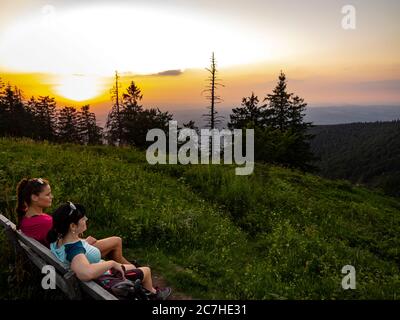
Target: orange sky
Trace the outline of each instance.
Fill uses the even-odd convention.
[[[279,2],[264,0],[233,1],[221,0],[216,4],[212,1],[173,0],[168,2],[156,2],[99,1],[94,4],[89,1],[43,1],[17,0],[11,3],[0,3],[0,78],[22,89],[25,97],[44,95],[55,96],[58,104],[79,106],[89,103],[95,111],[102,114],[110,108],[110,90],[113,84],[113,74],[115,69],[121,73],[121,82],[126,86],[132,79],[138,84],[144,95],[143,102],[145,106],[171,110],[207,106],[207,101],[201,93],[204,88],[211,52],[215,51],[220,77],[225,87],[218,91],[224,102],[219,106],[227,109],[240,104],[242,97],[250,95],[253,90],[259,97],[271,92],[281,69],[287,74],[289,90],[303,97],[310,106],[340,104],[400,104],[400,30],[396,15],[400,10],[399,1],[351,1],[356,10],[356,30],[344,30],[341,24],[344,15],[341,10],[345,2],[337,0],[328,3],[312,0],[300,2],[288,0]]]

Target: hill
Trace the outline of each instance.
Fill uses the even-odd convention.
[[[334,181],[273,166],[257,165],[252,176],[234,176],[234,166],[168,165],[152,166],[146,163],[144,153],[130,148],[117,148],[108,146],[90,147],[75,145],[55,145],[23,139],[0,138],[0,145],[0,209],[13,219],[14,195],[16,183],[25,176],[49,178],[55,199],[50,212],[63,202],[69,200],[85,204],[89,219],[89,234],[98,238],[113,235],[122,236],[128,258],[137,257],[141,263],[148,264],[178,291],[194,298],[215,299],[398,299],[400,286],[399,270],[400,258],[400,204],[398,200],[361,187],[356,187],[345,181]],[[8,248],[2,235],[0,249],[0,297],[10,299],[18,290],[10,290],[7,254]],[[357,269],[357,290],[343,290],[341,284],[343,275],[341,271],[344,265],[352,265]]]
[[[311,133],[315,134],[315,138],[311,141],[312,152],[321,159],[316,164],[319,168],[321,174],[325,177],[347,179],[355,183],[361,183],[376,187],[382,188],[387,193],[393,195],[400,196],[400,120],[388,122],[358,123],[336,125],[316,126],[311,129]]]

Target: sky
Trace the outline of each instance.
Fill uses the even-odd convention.
[[[239,106],[243,97],[250,96],[252,92],[261,97],[271,92],[281,69],[287,75],[289,91],[303,97],[310,106],[351,105],[400,105],[400,25],[396,20],[400,12],[400,0],[338,0],[322,1],[218,0],[177,0],[117,1],[62,0],[54,1],[15,0],[11,2],[0,2],[0,78],[22,89],[25,97],[44,95],[55,96],[59,105],[80,106],[88,103],[98,115],[104,116],[111,106],[110,95],[115,70],[119,71],[123,88],[133,81],[142,89],[144,107],[158,107],[163,110],[189,110],[208,106],[204,93],[211,53],[215,52],[219,76],[224,86],[217,91],[223,100],[219,108]],[[348,11],[348,4],[356,11]]]

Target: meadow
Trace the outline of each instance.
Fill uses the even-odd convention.
[[[15,191],[17,182],[25,176],[49,179],[54,197],[49,213],[67,200],[83,204],[88,212],[88,234],[98,238],[114,235],[122,236],[127,258],[137,258],[140,263],[148,265],[178,292],[195,299],[399,299],[400,289],[399,267],[400,263],[400,200],[386,196],[379,190],[372,190],[341,180],[332,180],[276,166],[257,164],[253,174],[248,176],[235,176],[235,165],[151,165],[146,162],[145,153],[129,147],[87,146],[68,144],[59,145],[25,139],[0,138],[0,210],[14,221]],[[7,279],[12,277],[7,258],[9,252],[4,235],[0,237],[0,298],[17,299],[19,291],[10,295]],[[341,283],[344,276],[341,271],[346,264],[356,268],[356,290],[343,290]]]

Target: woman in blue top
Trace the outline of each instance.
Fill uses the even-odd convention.
[[[47,236],[52,253],[67,267],[71,268],[79,279],[83,281],[89,281],[97,278],[111,269],[114,269],[124,275],[123,265],[126,271],[133,271],[142,281],[143,287],[150,291],[154,296],[154,298],[163,300],[167,298],[171,292],[171,288],[155,289],[152,284],[151,273],[150,267],[143,267],[137,268],[131,264],[121,264],[113,260],[106,261],[102,260],[100,250],[90,244],[85,240],[78,237],[87,229],[86,224],[87,218],[85,215],[85,208],[81,205],[70,202],[59,207],[53,214],[53,225]]]

